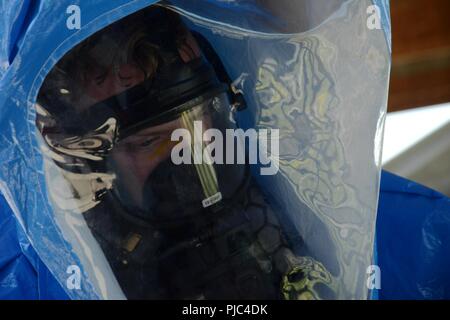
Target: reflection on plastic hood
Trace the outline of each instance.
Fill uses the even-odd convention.
[[[367,299],[369,291],[366,271],[372,261],[379,182],[379,154],[390,67],[390,27],[388,1],[351,0],[247,1],[163,1],[151,6],[149,1],[102,1],[80,5],[80,30],[66,28],[68,1],[41,1],[31,14],[13,15],[18,4],[0,4],[6,18],[0,29],[0,43],[12,43],[18,25],[24,25],[13,61],[9,49],[0,48],[0,190],[11,204],[35,250],[72,299]],[[274,174],[262,175],[269,163],[276,163]],[[235,132],[236,144],[218,138]],[[193,150],[192,155],[183,153],[173,154],[179,150]]]

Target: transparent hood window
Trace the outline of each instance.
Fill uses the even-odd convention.
[[[39,91],[36,104],[36,125],[43,157],[46,187],[55,221],[62,235],[79,259],[79,266],[99,298],[167,299],[366,299],[368,294],[366,269],[371,265],[378,193],[380,128],[385,107],[390,63],[388,43],[384,31],[369,29],[365,22],[370,1],[262,1],[206,1],[200,6],[194,1],[163,1],[134,13],[94,33],[65,54],[46,76]],[[56,255],[69,248],[49,247]]]

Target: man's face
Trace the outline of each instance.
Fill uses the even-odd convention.
[[[121,188],[126,188],[127,192],[131,196],[130,200],[138,206],[142,204],[142,189],[147,178],[159,164],[170,157],[170,153],[174,143],[170,138],[172,133],[175,129],[180,128],[180,120],[178,119],[169,122],[144,129],[120,141],[111,151],[109,160],[113,170],[117,177],[122,183]],[[92,103],[99,102],[116,95],[144,81],[145,78],[143,72],[133,65],[123,65],[118,72],[94,70],[87,80],[86,93]]]
[[[159,125],[143,129],[135,134],[120,141],[113,149],[110,154],[110,161],[113,170],[121,184],[118,188],[125,188],[130,196],[133,203],[140,207],[142,203],[142,192],[145,182],[148,177],[159,164],[170,157],[171,150],[175,143],[171,141],[171,135],[174,130],[182,127],[179,118],[172,121]],[[92,105],[99,102],[121,93],[145,80],[145,75],[143,71],[133,64],[125,64],[120,66],[116,71],[111,68],[98,68],[93,70],[87,78],[85,91],[88,98],[88,105]],[[185,62],[198,58],[201,54],[198,45],[190,33],[179,48],[180,58]]]
[[[172,148],[176,142],[171,142],[171,135],[174,130],[181,127],[180,120],[177,119],[170,122],[144,129],[135,134],[128,137],[119,142],[113,149],[111,153],[110,158],[113,168],[118,180],[122,182],[119,188],[125,188],[126,193],[132,198],[128,200],[140,207],[143,205],[142,192],[145,183],[148,177],[160,163],[167,160],[170,156]]]

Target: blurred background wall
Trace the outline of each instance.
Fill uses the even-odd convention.
[[[393,60],[389,104],[389,111],[396,111],[408,108],[450,102],[450,0],[391,0],[392,37],[393,45]]]
[[[450,196],[450,7],[450,0],[391,0],[392,41],[393,45],[392,66],[387,117],[384,140],[383,157],[384,168],[388,170],[426,185]]]

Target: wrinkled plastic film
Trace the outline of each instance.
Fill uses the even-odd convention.
[[[365,131],[369,122],[383,114],[386,97],[386,82],[389,71],[389,52],[384,35],[373,33],[367,28],[358,28],[359,19],[339,20],[339,16],[355,16],[367,7],[367,3],[344,3],[324,24],[305,32],[288,34],[243,33],[214,23],[195,20],[200,25],[212,29],[212,34],[219,33],[231,43],[239,41],[234,39],[239,34],[246,50],[235,50],[251,61],[258,61],[248,72],[234,73],[249,89],[251,105],[254,109],[249,116],[251,125],[264,128],[280,128],[280,170],[282,177],[262,179],[274,198],[286,200],[282,205],[294,210],[296,206],[304,211],[296,216],[295,225],[305,237],[306,246],[324,261],[329,261],[329,265],[344,286],[339,286],[341,298],[352,298],[356,292],[359,299],[366,296],[365,280],[367,267],[371,261],[373,237],[367,235],[373,232],[378,184],[377,141]],[[360,65],[353,63],[361,53],[368,59]],[[349,130],[364,131],[365,135],[351,136]],[[369,147],[374,151],[363,154],[357,151]],[[376,134],[378,121],[373,123],[371,131]],[[226,63],[233,69],[233,59],[225,59]],[[286,189],[295,190],[290,192],[291,199],[286,199]],[[375,99],[368,103],[367,94]],[[298,198],[302,204],[291,204]],[[348,94],[350,86],[355,94]],[[372,103],[381,107],[368,107]],[[332,244],[332,251],[327,243]]]
[[[207,40],[217,53],[234,84],[245,98],[247,108],[237,114],[236,122],[241,129],[279,129],[278,173],[274,175],[261,175],[260,165],[251,166],[251,174],[277,217],[278,223],[293,238],[301,238],[291,252],[298,257],[296,267],[304,273],[319,274],[306,287],[310,292],[316,292],[314,285],[326,283],[332,293],[318,298],[353,299],[367,299],[366,270],[372,263],[372,256],[379,182],[379,137],[386,105],[390,58],[390,50],[384,29],[372,30],[367,27],[367,8],[374,3],[370,1],[301,1],[297,2],[247,1],[240,3],[206,2],[201,7],[193,3],[173,1],[163,4],[181,15],[188,26]],[[16,115],[2,111],[2,122],[9,128],[2,136],[4,143],[2,162],[6,165],[1,179],[11,195],[8,200],[16,205],[22,225],[40,256],[64,288],[67,283],[69,265],[80,267],[83,281],[80,290],[65,290],[73,298],[125,298],[124,294],[105,256],[81,214],[99,205],[96,193],[113,187],[115,175],[94,172],[70,173],[55,165],[47,141],[41,137],[36,128],[35,100],[27,100],[23,97],[34,97],[48,71],[61,58],[61,52],[53,51],[54,58],[47,60],[46,67],[37,66],[32,87],[16,94]],[[142,4],[126,9],[109,8],[109,14],[117,19],[143,8]],[[305,287],[285,279],[283,290],[294,295]],[[100,24],[91,24],[86,35],[101,29]],[[9,77],[18,81],[26,76],[14,75],[9,68]],[[78,43],[79,39],[66,45],[66,51]]]

